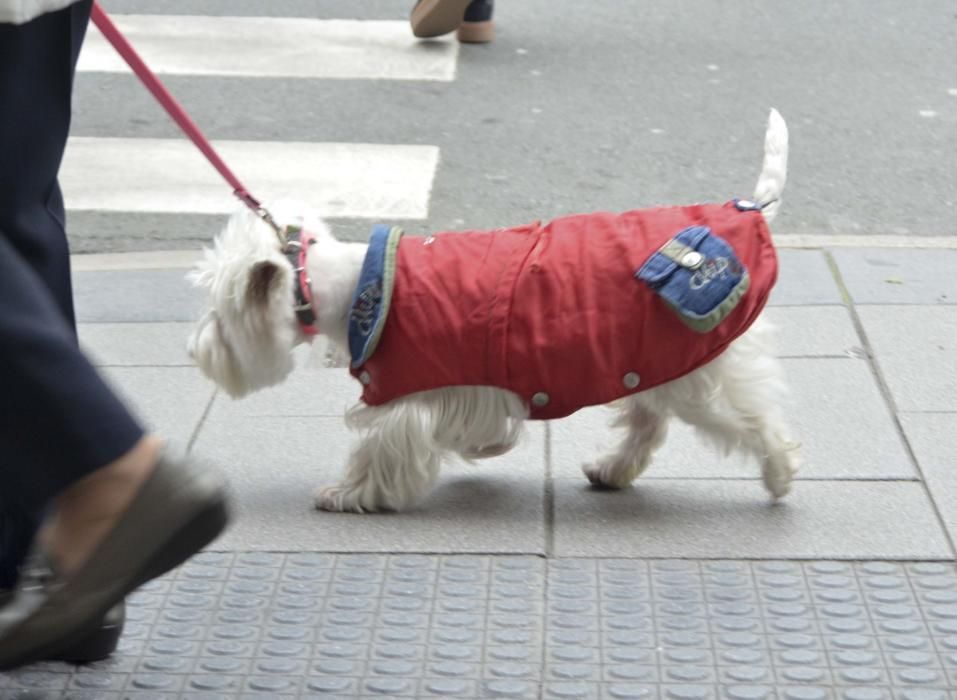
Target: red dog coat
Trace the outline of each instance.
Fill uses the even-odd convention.
[[[713,359],[750,326],[764,306],[777,277],[777,261],[766,224],[756,204],[735,201],[722,205],[703,205],[570,216],[514,228],[437,234],[426,238],[403,237],[400,229],[376,226],[356,292],[350,320],[351,373],[364,385],[362,400],[376,406],[405,395],[447,386],[482,385],[511,390],[527,402],[532,419],[558,418],[590,405],[602,404],[683,376]]]

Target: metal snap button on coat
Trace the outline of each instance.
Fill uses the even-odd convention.
[[[544,392],[538,392],[532,396],[532,403],[537,407],[542,407],[546,406],[550,402],[550,398],[548,394]]]
[[[368,371],[362,371],[359,375],[359,381],[364,385],[369,385],[371,382],[371,377]]]
[[[681,262],[682,266],[689,268],[695,268],[701,265],[705,257],[699,252],[693,251],[683,255]]]
[[[627,372],[623,377],[622,381],[625,388],[630,389],[634,389],[639,385],[640,381],[640,375],[635,372]]]

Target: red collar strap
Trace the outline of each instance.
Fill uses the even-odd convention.
[[[308,249],[317,242],[315,236],[298,226],[287,226],[285,232],[286,244],[283,252],[297,274],[297,283],[294,287],[294,310],[302,331],[307,336],[316,336],[319,332],[310,281],[307,273],[306,260]]]

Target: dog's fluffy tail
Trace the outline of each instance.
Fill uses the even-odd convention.
[[[765,219],[769,222],[775,217],[780,206],[782,194],[785,186],[787,175],[788,145],[788,131],[786,123],[778,111],[772,108],[770,114],[766,133],[763,166],[754,191],[753,199],[762,206]]]

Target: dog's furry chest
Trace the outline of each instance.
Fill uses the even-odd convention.
[[[397,229],[378,228],[373,236],[350,318],[351,373],[363,383],[363,401],[376,406],[404,395],[448,386],[487,385],[514,391],[528,404],[531,419],[563,417],[585,406],[602,404],[680,377],[714,358],[751,325],[764,305],[777,274],[776,258],[762,215],[727,204],[638,210],[618,215],[603,213],[564,217],[551,222],[485,232],[440,233],[424,238],[403,237]],[[636,271],[678,232],[693,226],[706,226],[730,244],[750,276],[750,286],[727,317],[708,333],[690,330],[650,287],[636,279]]]

